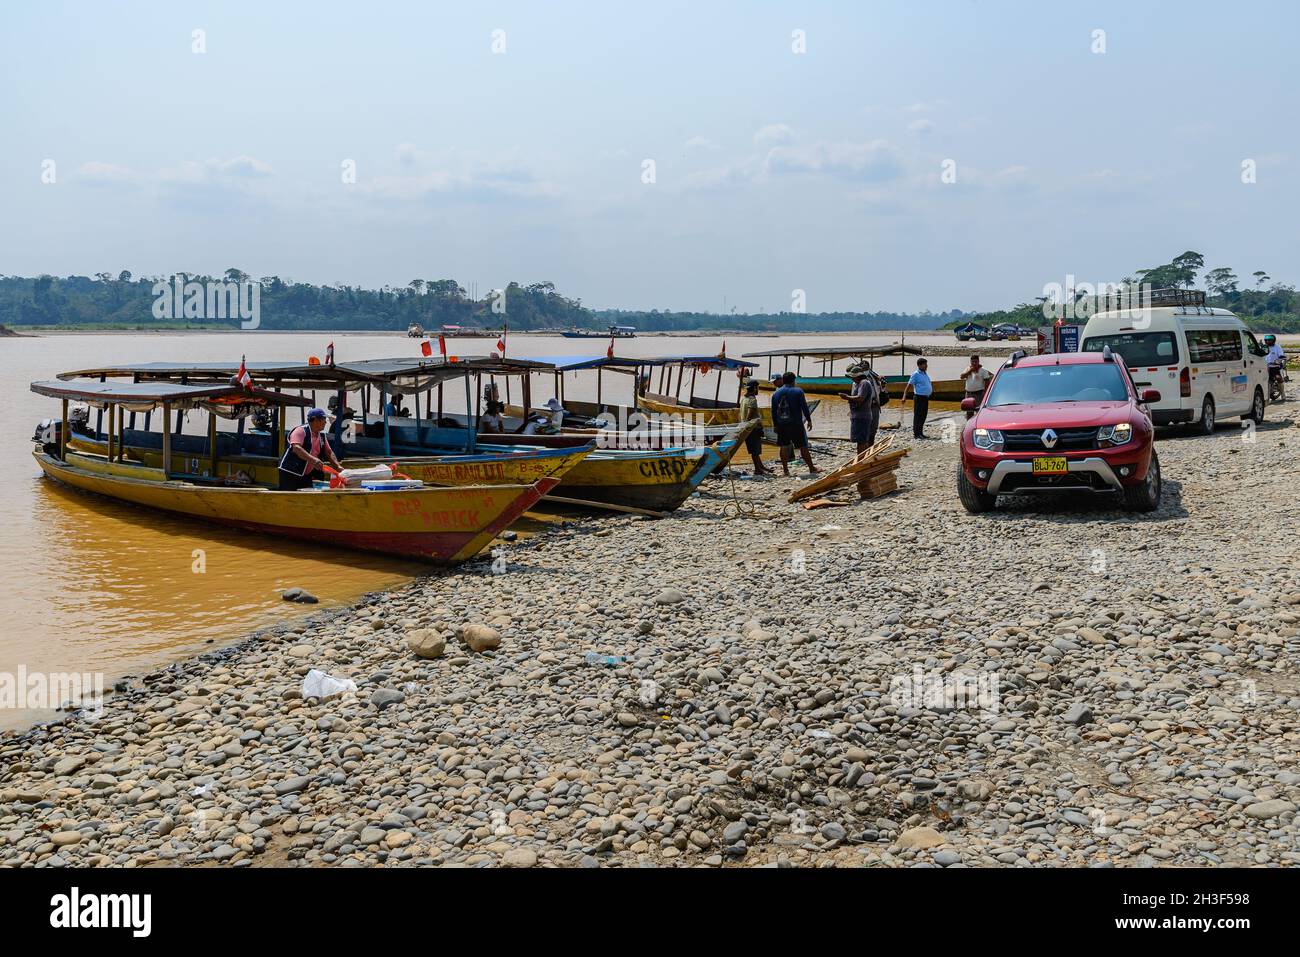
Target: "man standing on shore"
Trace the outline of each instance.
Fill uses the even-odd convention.
[[[978,356],[971,356],[970,366],[961,374],[965,381],[965,397],[975,399],[976,409],[980,405],[988,382],[992,377],[992,373],[982,367]],[[976,412],[972,410],[965,413],[967,419],[972,418]]]
[[[860,454],[874,444],[879,425],[880,406],[875,383],[870,373],[869,365],[865,363],[851,366],[847,372],[853,382],[852,391],[840,395],[849,403],[850,437],[857,445],[857,450]]]
[[[775,391],[772,400],[772,414],[780,448],[780,458],[784,476],[789,476],[789,463],[793,457],[793,449],[798,449],[810,475],[821,473],[812,463],[807,433],[811,426],[811,413],[803,391],[796,386],[796,375],[788,370],[782,377],[783,386]]]
[[[775,474],[763,464],[762,457],[764,427],[758,400],[759,380],[751,378],[746,385],[745,395],[740,402],[739,413],[739,420],[742,424],[754,421],[754,427],[746,437],[746,447],[753,460],[755,476]]]
[[[905,404],[909,388],[914,396],[914,407],[913,434],[915,439],[926,439],[923,431],[926,418],[928,414],[928,407],[933,388],[928,372],[928,361],[922,357],[916,361],[916,370],[909,378],[904,388],[902,399]]]

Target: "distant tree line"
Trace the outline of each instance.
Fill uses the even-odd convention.
[[[1262,332],[1300,332],[1300,295],[1292,284],[1275,281],[1263,270],[1256,270],[1243,280],[1230,267],[1217,267],[1206,270],[1204,256],[1190,249],[1162,265],[1137,270],[1119,281],[1125,286],[1148,285],[1153,289],[1166,288],[1190,289],[1197,285],[1198,276],[1206,293],[1207,305],[1231,310],[1253,329]],[[1022,302],[1012,308],[981,313],[958,322],[946,323],[946,329],[972,320],[985,326],[1009,321],[1035,327],[1045,324],[1044,304],[1046,297],[1040,296],[1033,302]],[[1076,314],[1081,304],[1095,309],[1097,297],[1086,303],[1087,296],[1077,295],[1075,300]]]
[[[499,289],[475,300],[453,279],[413,279],[405,286],[368,289],[343,284],[315,285],[268,275],[257,280],[233,266],[219,276],[182,272],[166,276],[135,276],[129,271],[96,273],[92,276],[0,276],[0,323],[12,326],[58,326],[124,328],[237,328],[239,318],[185,317],[180,313],[158,316],[156,285],[225,283],[257,283],[260,328],[275,330],[403,330],[416,323],[429,332],[444,324],[499,329],[504,320],[516,331],[576,328],[602,331],[612,324],[632,325],[643,331],[691,331],[804,332],[885,329],[933,329],[965,315],[956,309],[946,313],[838,313],[718,314],[700,312],[592,310],[557,292],[552,282],[510,283],[504,290],[504,309]]]

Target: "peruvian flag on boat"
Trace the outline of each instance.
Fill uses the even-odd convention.
[[[427,357],[432,355],[432,350],[431,343],[427,338],[421,342],[421,354]]]
[[[614,337],[612,334],[607,351],[607,358],[612,360],[614,357]]]
[[[504,359],[506,354],[506,341],[508,330],[508,323],[503,321],[503,328],[500,336],[496,344],[500,357]]]
[[[440,354],[445,360],[447,356],[447,349],[444,335],[439,332],[438,338]]]
[[[327,347],[326,354],[326,365],[330,367],[334,367],[334,344],[331,340]]]
[[[250,390],[253,386],[253,381],[246,368],[245,357],[241,355],[241,363],[238,371],[231,381],[233,385],[237,385],[242,388]]]

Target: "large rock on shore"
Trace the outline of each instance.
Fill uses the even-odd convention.
[[[446,640],[438,630],[430,628],[423,628],[407,631],[405,640],[407,646],[418,658],[429,659],[438,658],[444,654],[446,647]]]
[[[501,637],[499,632],[489,626],[481,624],[466,624],[460,630],[460,637],[462,642],[474,652],[479,653],[500,647]]]

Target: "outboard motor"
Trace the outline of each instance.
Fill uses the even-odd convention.
[[[61,442],[62,421],[57,419],[45,419],[39,423],[33,436],[33,441],[41,446],[45,453],[51,455],[57,455],[59,451]]]
[[[90,434],[90,429],[89,423],[90,415],[90,411],[88,407],[73,407],[69,413],[69,429],[70,435],[78,433],[85,434]]]

